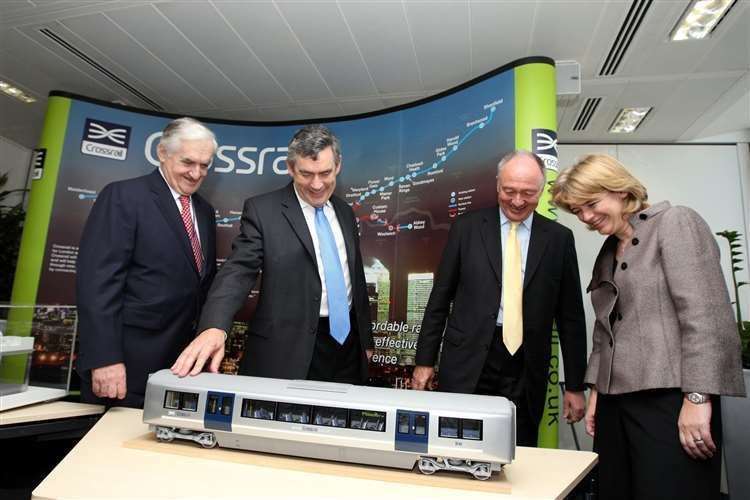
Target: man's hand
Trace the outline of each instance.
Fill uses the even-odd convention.
[[[594,438],[595,432],[595,419],[597,400],[597,395],[598,393],[596,389],[592,387],[590,393],[585,415],[585,427],[587,434]]]
[[[430,388],[434,375],[434,367],[430,366],[415,366],[412,377],[411,384],[411,388],[417,390],[424,390]]]
[[[124,399],[127,393],[126,372],[126,367],[123,362],[92,369],[91,374],[92,390],[96,397],[118,399]]]
[[[215,328],[210,328],[200,333],[183,351],[171,368],[172,373],[181,377],[188,375],[194,376],[200,373],[208,360],[211,360],[208,370],[213,373],[217,373],[224,356],[225,335],[225,331]]]
[[[678,420],[679,438],[683,448],[691,458],[704,460],[712,457],[717,450],[716,446],[712,438],[710,426],[712,411],[712,403],[710,400],[702,404],[695,404],[684,398]]]
[[[366,354],[368,362],[370,362],[374,353],[374,349],[366,349]]]
[[[583,418],[586,406],[585,396],[583,391],[570,391],[566,390],[564,393],[563,406],[563,416],[568,423],[574,423],[579,421]]]

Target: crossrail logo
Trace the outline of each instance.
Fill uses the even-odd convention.
[[[42,178],[47,149],[45,148],[38,148],[33,150],[31,159],[32,171],[32,180],[38,180]]]
[[[131,131],[131,127],[106,122],[87,118],[85,124],[83,136],[81,144],[81,152],[85,154],[122,161],[126,160]]]
[[[558,159],[557,134],[555,131],[547,129],[532,129],[532,152],[541,158],[544,163],[546,168],[554,171],[558,171]]]

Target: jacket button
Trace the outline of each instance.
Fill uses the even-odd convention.
[[[316,334],[317,327],[316,329],[316,327],[312,327],[310,330],[310,334],[312,335]]]
[[[633,238],[631,243],[633,244],[631,245],[635,245],[634,246],[639,244],[639,239],[637,238]]]
[[[621,265],[621,269],[624,270],[626,270],[628,266],[627,263],[623,262]]]
[[[646,220],[648,216],[646,215],[648,214],[643,213],[638,215],[641,220]]]
[[[611,338],[609,341],[609,346],[612,347],[613,347],[613,341]]]
[[[622,314],[618,312],[617,314],[617,318],[620,322],[623,319]]]

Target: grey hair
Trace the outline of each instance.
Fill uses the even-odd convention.
[[[505,165],[512,160],[519,157],[525,157],[533,160],[540,170],[542,177],[542,182],[539,189],[543,189],[546,181],[546,168],[542,159],[537,155],[527,150],[520,149],[516,149],[505,155],[498,164],[497,169],[497,174],[498,178]]]
[[[219,147],[214,133],[199,121],[188,117],[183,117],[174,120],[167,124],[162,133],[159,146],[163,146],[168,154],[173,154],[179,149],[181,141],[188,140],[209,140],[213,143],[214,151]]]
[[[334,155],[335,164],[338,166],[341,162],[341,156],[340,141],[326,126],[318,124],[306,125],[295,133],[288,146],[287,162],[293,168],[298,158],[310,158],[317,161],[318,154],[326,148],[331,147]]]

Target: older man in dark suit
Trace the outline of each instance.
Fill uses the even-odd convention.
[[[241,231],[234,242],[232,254],[221,268],[211,289],[200,322],[201,334],[181,355],[171,370],[178,375],[198,374],[210,359],[209,371],[217,371],[224,354],[224,336],[262,271],[260,298],[248,329],[245,354],[239,370],[240,374],[269,377],[306,379],[350,383],[363,383],[367,376],[368,360],[373,346],[367,292],[356,221],[352,210],[345,201],[333,195],[337,176],[341,169],[341,153],[338,139],[323,125],[309,125],[297,131],[289,145],[287,164],[292,181],[284,188],[246,200],[242,216]]]
[[[148,374],[172,365],[181,351],[194,337],[200,310],[215,273],[215,213],[213,207],[196,193],[205,178],[217,145],[214,134],[202,124],[190,118],[181,118],[170,122],[164,130],[157,151],[160,167],[148,175],[109,184],[99,194],[86,223],[80,243],[77,273],[77,302],[79,321],[80,351],[77,366],[82,382],[81,393],[82,401],[142,408]]]
[[[506,156],[498,165],[498,206],[462,215],[452,226],[425,313],[418,343],[412,387],[422,390],[430,385],[441,344],[439,390],[505,396],[517,405],[517,444],[535,447],[545,400],[553,321],[557,327],[563,354],[566,385],[563,413],[570,422],[582,419],[585,406],[583,379],[586,365],[585,323],[577,261],[572,232],[535,212],[545,181],[544,165],[539,158],[529,152],[517,151]]]

